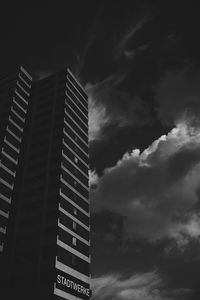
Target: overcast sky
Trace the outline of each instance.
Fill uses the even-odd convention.
[[[92,275],[93,300],[197,300],[200,296],[199,284],[200,278],[200,160],[200,25],[198,1],[125,1],[72,1],[54,1],[16,2],[1,8],[1,42],[0,57],[2,73],[21,64],[37,78],[42,78],[68,65],[86,88],[89,98],[90,161],[92,226]]]

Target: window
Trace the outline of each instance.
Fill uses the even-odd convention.
[[[76,224],[73,220],[73,230],[76,230]]]
[[[76,157],[74,157],[74,160],[77,164],[78,162],[78,158]]]
[[[72,243],[75,247],[76,245],[76,238],[74,236],[72,239]]]
[[[77,210],[74,206],[73,211],[74,215],[77,215]]]
[[[72,265],[76,265],[76,259],[75,255],[72,254]]]

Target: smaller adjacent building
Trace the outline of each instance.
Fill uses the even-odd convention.
[[[6,74],[0,78],[0,152],[0,224],[0,253],[4,251],[6,231],[9,220],[10,209],[12,204],[18,166],[20,152],[24,134],[24,128],[27,116],[28,106],[30,98],[30,91],[32,83],[32,78],[22,66],[19,70],[11,74]]]

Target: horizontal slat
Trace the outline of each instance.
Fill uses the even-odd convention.
[[[67,82],[66,86],[67,84],[67,90],[71,92],[69,93],[72,93],[75,98],[77,99],[80,104],[84,109],[87,113],[87,109],[84,105],[79,98],[73,91],[69,86]]]
[[[87,226],[79,220],[69,213],[64,209],[62,208],[60,204],[59,205],[59,211],[60,211],[65,215],[74,221],[88,231],[90,230],[90,227]]]
[[[68,102],[68,106],[71,110],[81,122],[86,129],[88,129],[88,124],[86,124],[83,120],[75,111]],[[64,110],[65,113],[67,113],[66,108]]]
[[[73,138],[69,135],[68,134],[65,130],[65,128],[63,131],[65,136],[73,142],[75,146],[77,146],[86,157],[89,158],[89,155],[84,151],[82,147],[80,147],[80,145],[76,142],[75,142]]]
[[[30,80],[31,82],[32,80],[32,78],[26,70],[21,66],[20,69]]]
[[[85,190],[89,192],[89,190],[88,186],[87,186],[81,182],[78,178],[71,173],[68,169],[63,166],[62,165],[62,169],[68,174],[75,180],[77,181],[75,182],[78,182]]]
[[[4,185],[12,190],[13,190],[14,184],[10,184],[2,178],[0,178],[0,183],[4,184]]]
[[[3,211],[0,209],[0,215],[6,218],[10,217],[9,216],[9,212],[7,213]]]
[[[22,139],[22,138],[19,137],[9,129],[8,125],[6,129],[8,133],[9,132],[17,141],[21,143]]]
[[[75,237],[79,240],[85,244],[89,246],[90,244],[88,241],[81,237],[79,235],[72,231],[68,228],[65,226],[58,220],[58,225],[61,229]]]
[[[28,105],[28,101],[24,99],[24,97],[16,90],[15,89],[15,94],[27,105]]]
[[[65,93],[68,99],[70,99],[70,100],[78,109],[85,118],[87,120],[88,119],[88,115],[85,113],[83,113],[85,112],[81,110],[81,109],[77,104],[67,92],[66,90],[66,93]],[[68,105],[68,104],[65,99],[65,104]]]
[[[72,152],[75,156],[76,157],[78,157],[81,162],[88,168],[89,168],[89,166],[76,152],[72,150],[72,148],[68,146],[68,143],[67,145],[63,139],[63,145]],[[65,131],[64,132],[65,134]]]
[[[70,77],[70,76],[67,75],[67,78],[72,86],[73,86],[80,96],[82,100],[83,99],[86,105],[88,104],[87,97],[82,95],[81,93],[72,81]],[[79,83],[75,80],[75,81],[77,84]],[[85,93],[84,90],[83,93]]]
[[[13,158],[8,154],[4,151],[4,148],[2,148],[2,151],[1,151],[4,156],[5,156],[11,161],[15,164],[17,165],[18,163],[18,159],[14,160],[16,159]]]
[[[14,172],[12,171],[1,162],[0,165],[0,167],[6,171],[8,173],[14,177],[16,176],[16,172]]]
[[[11,117],[12,116],[9,116],[9,120],[19,131],[23,132],[23,128],[18,125]]]
[[[22,122],[25,122],[25,118],[21,117],[14,109],[12,105],[11,110]]]
[[[11,204],[11,198],[9,198],[4,195],[0,193],[0,199],[1,199],[10,204]]]
[[[64,264],[59,261],[58,260],[56,256],[56,268],[66,273],[67,274],[68,274],[84,282],[90,284],[90,279],[91,281],[90,277],[86,276],[86,275],[79,272]]]
[[[4,140],[5,144],[6,144],[15,151],[19,154],[20,153],[20,149],[15,147],[16,146],[12,145],[13,144],[9,142],[6,138],[5,136]]]
[[[62,193],[61,188],[59,192],[59,193],[62,198],[63,198],[79,210],[88,217],[91,215],[88,213],[73,201],[67,197],[67,196]]]
[[[70,75],[74,80],[81,89],[81,91],[82,89],[85,94],[85,92],[84,87],[83,87],[79,81],[78,81],[69,68],[67,68],[67,70],[69,74],[69,75],[66,76],[69,76]]]
[[[89,178],[88,175],[83,172],[72,160],[65,155],[63,151],[62,150],[62,154],[63,158],[64,158],[68,161],[76,168],[78,169],[76,170],[79,170],[83,176],[84,176],[88,179]]]
[[[13,103],[14,103],[26,114],[27,113],[27,109],[25,109],[17,102],[15,98],[13,98]]]
[[[20,74],[18,75],[21,81],[30,89],[31,87],[31,85],[30,85],[24,80]]]
[[[89,203],[89,200],[83,196],[67,182],[62,178],[62,174],[60,177],[61,182],[66,186],[68,187],[74,192],[82,199],[87,203]]]
[[[79,138],[85,145],[86,146],[88,147],[88,143],[85,141],[84,140],[77,132],[77,131],[74,130],[69,124],[65,118],[64,117],[64,122],[68,129],[69,127],[71,130],[75,135],[79,137]]]
[[[76,296],[70,294],[61,290],[56,287],[54,287],[54,293],[55,295],[60,297],[64,299],[71,300],[81,300],[83,299]]]
[[[18,80],[17,83],[17,84],[20,89],[28,96],[30,96],[30,93],[29,93],[23,88],[19,82]]]
[[[67,113],[65,113],[68,118],[69,116],[69,118],[74,124],[74,125],[78,127],[80,131],[84,134],[87,139],[88,137],[88,135],[77,123],[71,116],[71,115],[66,112]]]
[[[66,244],[60,240],[59,239],[57,236],[57,245],[70,252],[87,262],[90,263],[90,258],[84,255],[78,251]]]

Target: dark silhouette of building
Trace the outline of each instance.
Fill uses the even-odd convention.
[[[13,75],[2,78],[0,82],[1,112],[0,122],[1,128],[0,147],[1,145],[0,184],[0,247],[1,299],[28,299],[32,300],[47,299],[90,299],[90,218],[88,188],[88,105],[87,96],[79,83],[68,69],[56,73],[42,80],[33,82],[31,77],[22,67]]]

